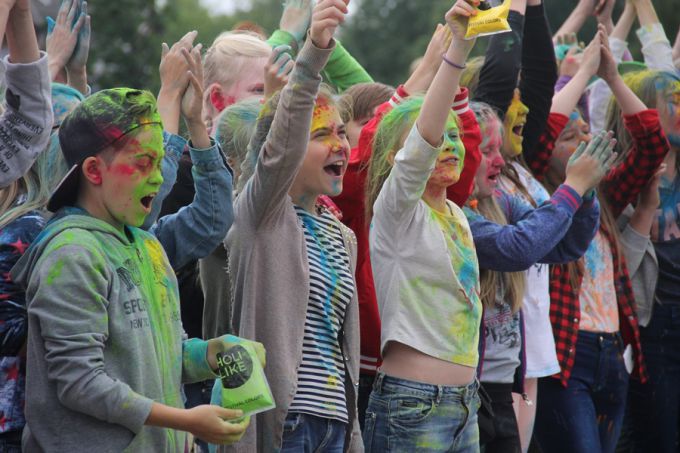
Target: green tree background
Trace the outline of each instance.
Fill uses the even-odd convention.
[[[231,29],[238,23],[245,20],[257,23],[269,34],[276,28],[282,11],[282,0],[251,0],[245,8],[228,15],[214,15],[196,0],[167,0],[161,4],[155,0],[88,0],[92,16],[93,38],[89,67],[92,81],[96,88],[127,85],[156,90],[159,86],[157,66],[162,42],[172,43],[188,31],[195,29],[199,31],[198,39],[206,49],[220,32]],[[339,34],[342,42],[376,80],[392,84],[401,83],[407,77],[409,64],[422,54],[437,23],[442,21],[444,13],[452,5],[452,0],[353,0],[355,11]],[[673,42],[680,23],[680,16],[677,12],[678,0],[655,0],[655,5],[669,38]],[[576,5],[577,0],[550,0],[546,6],[552,27],[555,31]],[[588,41],[595,31],[595,18],[589,20],[579,36],[581,40]],[[632,32],[629,39],[634,56],[639,56],[639,43]],[[486,40],[481,38],[475,49],[476,54],[484,53]],[[618,0],[614,15],[615,19],[622,8],[623,0]]]

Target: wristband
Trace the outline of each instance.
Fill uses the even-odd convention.
[[[461,70],[463,70],[466,68],[466,64],[462,64],[462,65],[456,63],[448,59],[445,54],[442,54],[442,57],[443,61],[454,68]]]

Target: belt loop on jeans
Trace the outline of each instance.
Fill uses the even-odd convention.
[[[377,374],[376,378],[373,385],[373,390],[379,393],[382,389],[382,385],[385,374],[384,372],[378,371]]]
[[[436,389],[435,404],[438,406],[440,404],[442,397],[443,391],[443,387],[437,384]]]

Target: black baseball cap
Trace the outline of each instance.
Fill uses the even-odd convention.
[[[162,125],[161,119],[157,109],[155,97],[149,91],[127,88],[114,88],[97,92],[84,100],[64,119],[59,129],[59,140],[61,149],[69,170],[52,194],[47,206],[48,210],[55,212],[63,206],[74,205],[76,201],[79,182],[80,166],[86,158],[96,155],[131,132],[145,125],[157,124]]]

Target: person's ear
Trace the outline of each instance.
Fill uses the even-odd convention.
[[[227,107],[226,102],[224,95],[222,91],[222,87],[217,83],[214,83],[209,86],[207,90],[210,104],[219,112],[223,110]]]
[[[95,156],[87,157],[81,166],[82,176],[93,185],[102,185],[102,174],[101,170],[104,163],[101,159]]]

